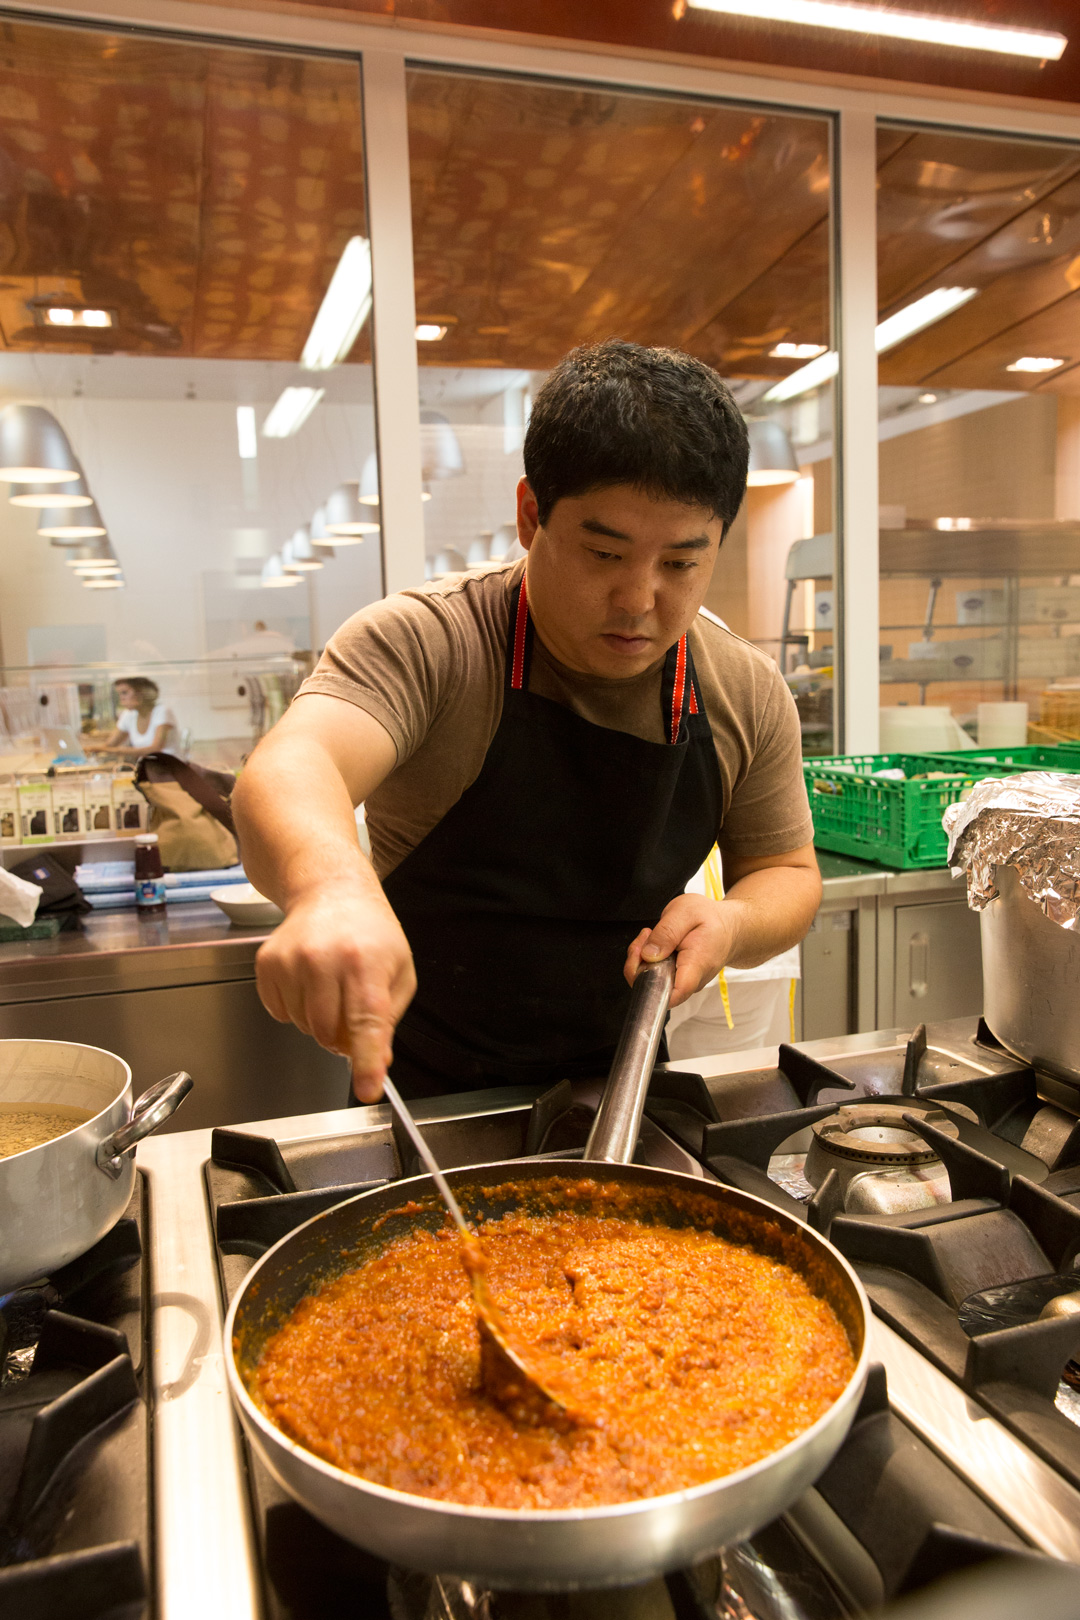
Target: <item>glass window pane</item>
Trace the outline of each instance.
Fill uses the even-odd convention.
[[[242,659],[276,658],[262,708],[273,719],[298,668],[286,651],[317,648],[347,611],[382,593],[378,531],[291,575],[289,588],[262,588],[262,570],[343,480],[358,480],[375,443],[369,332],[361,299],[367,244],[359,73],[355,62],[165,40],[12,20],[7,23],[0,75],[5,183],[0,201],[0,334],[4,355],[1,402],[41,407],[59,422],[82,468],[106,536],[127,581],[123,590],[84,585],[67,561],[72,537],[54,511],[0,501],[0,623],[6,667],[94,661],[144,674],[169,664],[159,683],[198,753],[229,758],[252,745],[253,695],[195,662],[239,647]],[[319,371],[301,362],[317,315],[351,244],[351,274],[325,331]],[[110,730],[109,681],[88,681],[89,722]]]
[[[708,604],[736,630],[769,650],[792,675],[810,747],[831,751],[832,387],[772,398],[771,391],[831,349],[830,260],[830,128],[828,120],[701,101],[416,69],[407,79],[429,576],[503,556],[515,545],[514,496],[531,399],[550,367],[574,346],[612,337],[682,349],[714,365],[729,382],[756,435],[754,484],[721,552]],[[792,588],[786,576],[793,545],[817,534],[825,561],[817,589],[808,551],[795,556]]]
[[[878,247],[880,319],[879,378],[882,747],[940,747],[1052,741],[1080,731],[1080,456],[1080,298],[1076,270],[1080,231],[1080,147],[918,128],[884,127],[879,132]]]

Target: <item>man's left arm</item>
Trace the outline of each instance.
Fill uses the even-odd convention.
[[[632,982],[641,961],[659,961],[677,952],[677,971],[671,1005],[676,1007],[718,975],[722,967],[754,968],[798,943],[807,933],[820,903],[823,888],[812,843],[791,852],[754,857],[724,856],[726,892],[721,902],[692,893],[681,894],[668,904],[654,928],[642,930],[630,947],[625,968],[626,979]]]

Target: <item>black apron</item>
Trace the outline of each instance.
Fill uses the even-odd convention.
[[[666,655],[661,696],[668,741],[662,744],[596,725],[562,705],[527,690],[533,637],[524,577],[512,596],[502,716],[478,776],[456,804],[385,880],[384,889],[412,947],[419,988],[396,1030],[391,1075],[410,1097],[503,1084],[546,1083],[607,1073],[630,998],[623,971],[628,946],[642,927],[651,927],[707,857],[723,819],[723,790],[709,721],[703,707],[685,634]]]

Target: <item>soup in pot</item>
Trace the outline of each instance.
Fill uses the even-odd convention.
[[[94,1116],[89,1111],[56,1104],[0,1103],[0,1160],[44,1144],[75,1129]]]

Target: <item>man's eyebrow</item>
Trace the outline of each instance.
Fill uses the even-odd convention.
[[[596,519],[587,518],[582,520],[580,527],[592,534],[629,543],[633,542],[633,536],[617,530]],[[674,543],[667,549],[680,550],[699,550],[708,548],[711,544],[709,537],[703,535]]]

